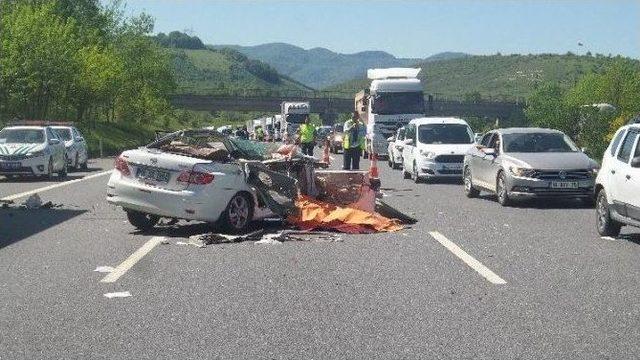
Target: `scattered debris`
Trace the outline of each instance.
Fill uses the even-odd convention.
[[[123,292],[118,292],[108,293],[102,294],[106,297],[110,299],[113,298],[123,298],[132,296],[130,292],[129,291],[125,291]]]
[[[93,271],[96,272],[105,273],[109,273],[113,272],[114,268],[110,266],[97,266],[95,270]]]
[[[265,234],[262,238],[262,239],[254,243],[255,244],[257,245],[262,244],[274,245],[278,245],[282,243],[281,241],[277,240],[282,235],[279,233],[273,233],[271,234]]]
[[[389,205],[380,199],[376,199],[375,208],[376,212],[385,217],[399,220],[403,224],[413,224],[417,223],[417,219],[403,213]]]
[[[38,193],[35,193],[28,197],[22,205],[26,207],[28,209],[36,209],[42,207],[42,201]]]

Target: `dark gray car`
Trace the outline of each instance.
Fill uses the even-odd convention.
[[[560,131],[540,128],[508,128],[490,131],[482,137],[480,143],[466,154],[463,167],[464,189],[468,197],[476,197],[481,190],[495,193],[500,204],[504,206],[509,205],[513,200],[546,197],[580,198],[589,203],[593,203],[593,189],[598,167],[597,163],[577,148],[570,138]]]

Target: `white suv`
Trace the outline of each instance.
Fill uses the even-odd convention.
[[[597,229],[599,234],[603,236],[618,236],[623,225],[628,225],[640,227],[640,146],[639,142],[640,136],[640,124],[630,124],[619,129],[604,154],[601,169],[596,179],[597,213]]]

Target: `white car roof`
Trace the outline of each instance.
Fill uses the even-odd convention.
[[[418,125],[416,126],[427,124],[454,124],[469,125],[465,120],[459,118],[449,117],[425,117],[423,118],[415,118],[408,123]]]
[[[72,129],[73,127],[73,126],[57,125],[53,126],[51,126],[52,128],[57,129]]]
[[[2,129],[29,129],[44,130],[45,128],[45,126],[8,126]]]

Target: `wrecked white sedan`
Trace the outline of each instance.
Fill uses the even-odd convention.
[[[263,202],[259,200],[255,188],[249,185],[247,181],[246,163],[235,159],[249,158],[233,141],[212,130],[184,130],[167,135],[144,147],[123,152],[115,161],[115,169],[108,182],[107,197],[108,202],[121,207],[126,211],[129,222],[139,230],[147,230],[156,225],[160,217],[194,220],[215,223],[232,232],[244,232],[252,220],[274,215]]]

